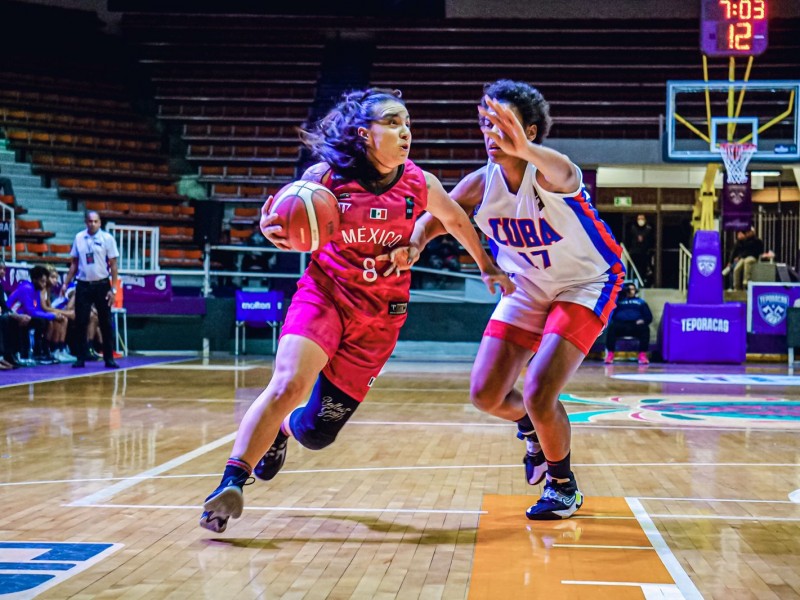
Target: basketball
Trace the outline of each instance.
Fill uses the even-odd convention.
[[[270,214],[278,214],[280,218],[274,223],[282,226],[290,246],[296,251],[309,252],[317,250],[329,242],[339,228],[339,211],[337,199],[331,191],[322,185],[311,181],[300,180],[288,184],[276,193],[269,208]]]

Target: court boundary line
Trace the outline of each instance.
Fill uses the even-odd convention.
[[[233,432],[164,463],[131,477],[125,478],[113,485],[67,504],[72,507],[85,506],[95,506],[97,502],[109,499],[118,493],[136,485],[150,476],[159,474],[190,461],[208,452],[231,442],[235,439],[237,432]]]
[[[81,373],[75,373],[58,377],[33,381],[3,384],[0,384],[0,389],[10,388],[18,386],[23,386],[36,385],[55,382],[96,376],[101,375],[111,375],[144,368],[148,368],[158,364],[170,364],[184,362],[191,359],[183,357],[163,362],[146,364],[127,367],[122,364],[119,369],[106,369],[95,371],[94,370]]]
[[[770,427],[754,428],[751,421],[739,427],[725,426],[718,427],[711,425],[689,425],[685,426],[663,425],[654,421],[648,425],[618,425],[595,423],[570,423],[572,428],[588,429],[595,428],[618,429],[650,430],[657,431],[671,430],[682,431],[729,431],[738,432],[743,431],[760,432],[774,432],[797,433],[800,428],[776,428]],[[512,423],[482,423],[460,422],[420,422],[408,421],[404,422],[388,421],[348,421],[348,424],[359,425],[404,426],[428,426],[451,427],[513,427]]]
[[[294,470],[288,469],[281,470],[282,475],[294,475],[347,472],[375,472],[411,470],[416,471],[463,469],[495,469],[518,468],[520,464],[508,464],[500,465],[486,464],[484,465],[441,465],[378,467],[362,467]],[[60,479],[56,480],[36,480],[12,482],[0,482],[0,488],[32,485],[55,484],[92,483],[132,480],[184,479],[218,477],[220,473],[192,473],[168,475],[151,474],[120,477]],[[572,466],[584,468],[610,468],[614,467],[635,468],[644,466],[653,467],[722,467],[755,467],[794,468],[798,465],[792,463],[576,463]],[[663,497],[662,497],[635,496],[638,500],[659,501],[730,502],[751,503],[798,504],[791,500],[742,499],[730,498]],[[160,469],[160,465],[153,469]]]
[[[667,570],[674,581],[685,600],[703,600],[703,597],[691,579],[683,568],[657,528],[651,517],[637,498],[624,497],[633,514]]]
[[[439,509],[385,508],[339,507],[296,507],[274,506],[245,506],[244,511],[256,511],[267,512],[274,511],[297,512],[309,512],[318,513],[322,512],[337,513],[379,513],[442,514],[483,515],[487,512],[479,509]],[[180,510],[203,510],[202,505],[147,505],[125,504],[114,504],[100,503],[85,506],[95,508],[128,509]],[[61,506],[72,507],[70,503]]]
[[[303,507],[246,505],[243,510],[265,512],[276,511],[311,513],[316,514],[321,512],[330,513],[411,513],[480,515],[488,513],[478,509],[441,509],[395,508],[341,507],[321,507],[307,506]],[[800,522],[800,517],[785,517],[717,515],[655,514],[648,514],[642,508],[644,516],[635,514],[629,516],[576,514],[570,519],[581,520],[637,520],[642,524],[642,519],[646,519],[649,523],[653,523],[653,519],[701,520],[718,520],[766,522],[770,521],[781,522]],[[166,505],[144,504],[116,504],[110,503],[80,504],[68,503],[59,506],[72,508],[77,506],[87,508],[126,509],[166,510],[202,510],[202,505]],[[639,502],[635,497],[625,497],[626,501]],[[652,546],[657,549],[656,543],[651,539]],[[643,524],[643,530],[648,533]]]
[[[570,549],[574,548],[589,549],[611,549],[634,550],[642,550],[655,551],[654,547],[650,546],[635,546],[613,545],[585,544],[564,544],[554,543],[551,547],[558,548],[566,548]]]

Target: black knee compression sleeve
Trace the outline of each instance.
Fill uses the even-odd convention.
[[[343,392],[327,379],[321,372],[306,406],[294,410],[290,415],[289,424],[292,434],[304,447],[314,450],[319,450],[333,443],[338,433],[356,409],[361,404]]]

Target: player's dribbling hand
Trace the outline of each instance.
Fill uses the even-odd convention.
[[[494,294],[496,285],[500,286],[502,295],[505,296],[509,295],[515,291],[516,287],[512,280],[504,272],[494,265],[491,265],[491,267],[481,272],[481,277],[484,282],[491,293]]]
[[[375,261],[384,261],[388,260],[392,263],[387,270],[383,274],[384,277],[389,276],[393,271],[399,277],[402,271],[409,270],[419,259],[421,253],[415,245],[394,248],[390,253],[377,256]]]
[[[283,231],[283,227],[279,225],[272,225],[277,220],[279,215],[270,212],[271,205],[273,197],[269,196],[267,200],[262,207],[260,222],[260,230],[264,237],[274,245],[279,248],[285,250],[292,250]]]

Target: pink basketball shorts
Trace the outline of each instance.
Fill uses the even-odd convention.
[[[362,401],[392,353],[407,315],[391,315],[387,314],[372,316],[350,310],[345,306],[337,304],[330,294],[320,288],[309,278],[303,278],[291,301],[280,336],[290,334],[302,336],[317,343],[330,358],[323,370],[327,378],[345,393],[358,401]]]

